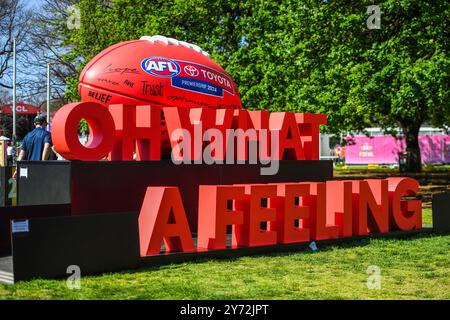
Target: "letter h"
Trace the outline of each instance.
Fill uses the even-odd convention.
[[[119,160],[123,160],[127,161],[133,160],[133,152],[136,151],[136,161],[161,160],[161,108],[148,105],[139,106],[118,104],[109,106],[109,110],[114,120],[116,129],[115,140],[113,149],[109,156],[110,161]]]

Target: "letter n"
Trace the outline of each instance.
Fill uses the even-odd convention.
[[[369,233],[384,233],[389,231],[388,206],[388,184],[387,180],[366,180],[364,181],[353,181],[353,227],[354,235],[366,235]]]
[[[140,251],[141,256],[157,254],[161,253],[161,245],[164,240],[166,252],[173,252],[175,251],[188,252],[195,250],[193,241],[179,191],[177,187],[148,187],[140,212],[138,221],[139,225]]]

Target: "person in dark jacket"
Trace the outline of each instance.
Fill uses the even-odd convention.
[[[38,115],[34,121],[35,129],[27,134],[24,139],[21,146],[19,155],[17,161],[27,160],[28,161],[41,161],[48,160],[50,156],[52,144],[51,134],[45,128],[47,125],[46,115]]]

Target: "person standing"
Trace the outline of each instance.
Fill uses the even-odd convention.
[[[27,160],[28,161],[41,161],[48,160],[50,156],[52,145],[52,141],[50,132],[46,131],[47,121],[45,115],[38,115],[34,120],[35,129],[27,134],[24,139],[20,148],[20,152],[17,161]]]
[[[7,165],[9,166],[13,165],[13,159],[14,153],[13,155],[14,148],[11,142],[9,141],[8,140],[7,151]]]

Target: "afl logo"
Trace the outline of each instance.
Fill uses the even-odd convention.
[[[141,63],[141,68],[146,72],[154,76],[158,77],[167,78],[171,78],[177,76],[181,70],[179,65],[174,61],[164,57],[151,57],[144,59]]]

